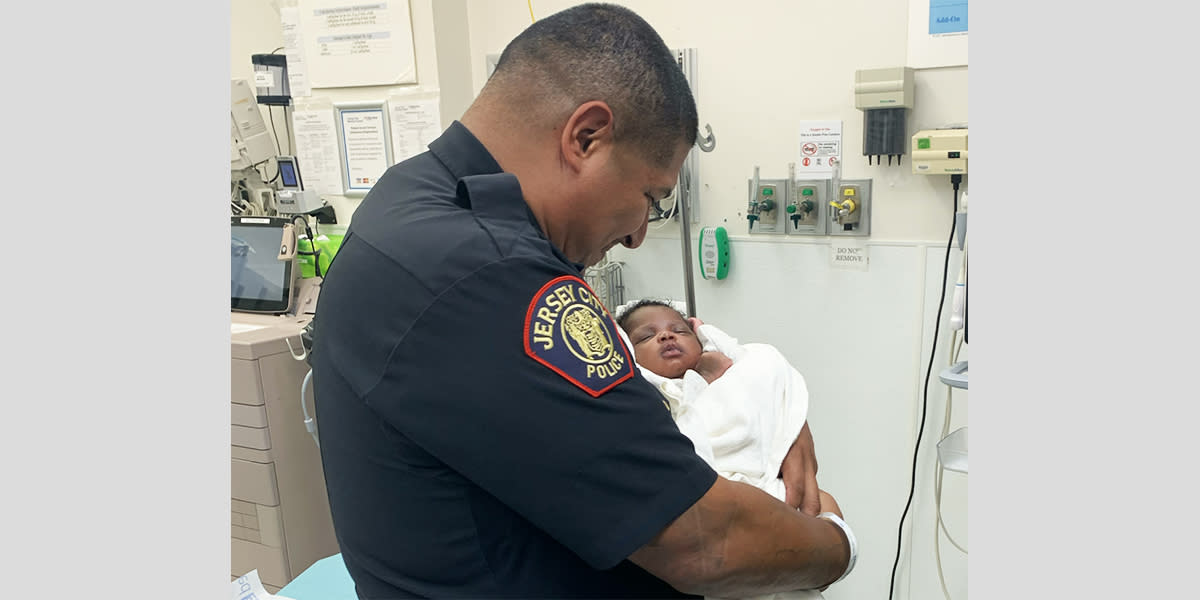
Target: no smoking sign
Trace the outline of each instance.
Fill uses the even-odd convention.
[[[840,121],[803,121],[798,136],[796,163],[797,174],[804,178],[814,179],[831,177],[836,164],[840,163],[842,146]]]

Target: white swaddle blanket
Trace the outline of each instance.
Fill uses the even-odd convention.
[[[687,370],[682,378],[668,379],[639,366],[640,373],[662,393],[681,432],[691,439],[698,455],[724,478],[754,485],[782,501],[786,500],[784,483],[778,476],[784,458],[805,424],[808,405],[808,394],[804,379],[772,345],[753,343],[741,344],[710,323],[697,327],[697,335],[706,351],[719,351],[732,359],[732,366],[710,385],[697,371]],[[823,597],[816,589],[761,596],[754,599],[818,599]],[[628,336],[618,328],[628,348],[633,349]]]
[[[688,370],[681,379],[668,379],[640,367],[642,375],[659,389],[666,399],[680,430],[692,440],[698,454],[723,477],[759,487],[781,500],[785,499],[783,483],[777,476],[784,458],[805,423],[808,405],[808,395],[804,379],[773,346],[753,343],[742,344],[713,325],[704,323],[696,332],[706,350],[716,350],[728,356],[733,363],[722,376],[709,385],[697,371]]]

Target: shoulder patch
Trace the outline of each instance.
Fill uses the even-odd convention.
[[[598,397],[634,375],[633,360],[617,332],[615,323],[605,308],[583,280],[575,276],[562,276],[548,282],[531,298],[524,325],[524,347],[527,355],[549,368],[594,397]]]

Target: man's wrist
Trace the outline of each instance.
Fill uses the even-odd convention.
[[[849,559],[845,570],[839,577],[828,585],[831,585],[840,581],[846,577],[854,569],[857,558],[857,544],[856,539],[852,531],[842,518],[835,513],[831,512],[824,512],[817,515],[817,518],[823,519],[831,522],[840,530],[846,542],[849,553]]]

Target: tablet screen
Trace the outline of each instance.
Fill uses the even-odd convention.
[[[289,309],[291,292],[291,261],[280,261],[278,257],[286,219],[266,217],[233,217],[231,223],[231,309],[237,311],[252,312],[285,313]]]

